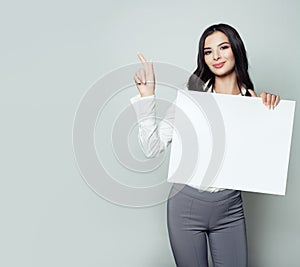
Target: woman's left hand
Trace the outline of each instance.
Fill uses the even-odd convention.
[[[265,92],[263,92],[258,96],[262,98],[262,102],[270,109],[274,109],[278,104],[280,100],[280,96],[279,96]],[[249,89],[248,90],[251,95],[252,96],[257,97],[256,93],[253,90]]]

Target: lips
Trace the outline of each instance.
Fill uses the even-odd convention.
[[[221,62],[221,63],[214,64],[213,67],[218,69],[224,67],[222,66],[226,63],[225,62]]]

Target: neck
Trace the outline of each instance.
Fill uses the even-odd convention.
[[[237,81],[236,74],[237,73],[233,72],[229,75],[227,75],[223,77],[217,76],[215,77],[214,90],[216,93],[227,94],[232,94],[236,95],[240,94],[240,90]]]

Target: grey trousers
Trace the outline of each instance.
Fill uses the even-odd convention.
[[[214,267],[247,267],[247,244],[245,222],[241,195],[241,191],[231,190],[226,190],[213,193],[205,191],[200,191],[190,186],[178,187],[174,183],[169,196],[167,207],[167,221],[170,243],[177,267],[208,267],[207,240],[208,239],[211,254]]]

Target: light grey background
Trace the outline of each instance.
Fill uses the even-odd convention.
[[[210,24],[222,21],[233,25],[240,33],[246,45],[250,63],[250,73],[258,91],[266,90],[278,94],[284,99],[300,100],[299,83],[300,41],[298,23],[300,1],[258,1],[219,0],[209,1],[56,1],[19,1],[1,1],[0,16],[1,42],[0,59],[1,87],[0,108],[1,136],[0,143],[1,169],[0,204],[1,217],[0,222],[0,265],[8,267],[15,266],[33,267],[44,266],[91,266],[160,267],[175,266],[167,237],[165,204],[143,209],[126,208],[107,202],[92,191],[78,172],[72,148],[72,126],[75,113],[80,100],[92,83],[102,76],[118,67],[138,61],[136,54],[140,50],[147,58],[180,66],[192,72],[196,65],[198,41],[203,30]],[[244,198],[249,241],[250,267],[295,267],[300,265],[298,254],[300,245],[299,172],[299,107],[296,108],[294,129],[286,197],[249,193],[244,193]],[[165,177],[168,164],[164,163],[152,177]],[[129,173],[121,174],[128,181]]]

